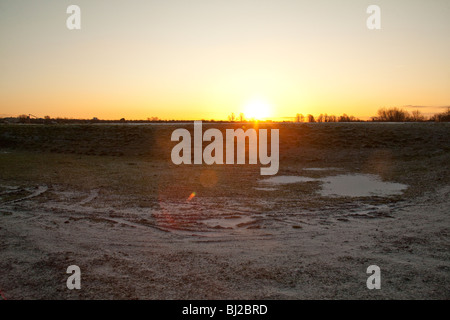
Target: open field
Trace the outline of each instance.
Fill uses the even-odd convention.
[[[9,299],[361,299],[450,299],[450,293],[450,139],[450,125],[445,123],[348,123],[286,124],[261,124],[260,128],[278,128],[280,132],[280,177],[302,177],[303,181],[292,183],[267,181],[270,177],[260,175],[260,165],[173,165],[169,153],[176,143],[169,140],[173,130],[182,127],[192,130],[193,124],[156,125],[0,125],[0,290]],[[402,190],[391,194],[352,195],[330,195],[324,191],[333,184],[332,177],[376,179],[383,188],[405,186]],[[82,274],[82,289],[70,291],[66,288],[67,267],[73,264],[80,266]],[[366,268],[375,264],[381,268],[382,290],[368,290]],[[242,124],[204,124],[204,130],[210,127],[221,129],[242,127]]]

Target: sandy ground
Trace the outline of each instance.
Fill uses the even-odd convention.
[[[422,124],[352,124],[276,125],[280,130],[280,176],[307,177],[307,181],[284,184],[265,184],[259,173],[259,166],[174,166],[168,159],[171,150],[170,133],[176,126],[0,126],[0,240],[0,290],[7,299],[450,299],[449,194],[450,126],[443,124]],[[327,179],[340,175],[375,175],[381,181],[406,185],[406,189],[394,195],[350,196],[330,196],[323,193]],[[74,264],[82,268],[81,290],[68,290],[66,268]],[[368,290],[366,268],[377,264],[381,269],[381,290]]]

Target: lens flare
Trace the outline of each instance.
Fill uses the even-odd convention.
[[[192,192],[190,196],[188,197],[187,201],[191,201],[196,195],[196,192]]]

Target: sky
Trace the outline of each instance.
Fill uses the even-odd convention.
[[[165,119],[226,119],[232,112],[279,120],[293,119],[296,114],[351,114],[362,119],[372,117],[380,107],[404,107],[411,111],[417,109],[425,113],[443,112],[450,102],[450,0],[417,1],[413,0],[317,0],[313,1],[291,0],[144,0],[88,0],[55,1],[39,0],[0,0],[0,116],[15,116],[22,114],[53,117],[115,119],[146,119],[150,117]],[[77,4],[81,10],[81,30],[69,30],[66,26],[67,6]],[[381,30],[369,30],[366,25],[369,15],[366,10],[371,3],[381,7]]]

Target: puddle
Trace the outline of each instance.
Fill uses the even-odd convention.
[[[299,176],[277,176],[259,181],[262,183],[269,183],[273,185],[318,181],[322,182],[322,187],[319,192],[321,196],[336,197],[355,197],[376,196],[385,197],[393,195],[400,195],[407,189],[407,185],[390,182],[384,182],[377,175],[363,174],[347,174],[343,175],[330,176],[322,178],[311,178]]]
[[[287,184],[304,182],[317,181],[317,179],[299,176],[277,176],[269,178],[259,181],[263,183],[278,184]]]
[[[394,195],[400,195],[407,187],[406,185],[398,183],[380,181],[382,180],[377,175],[352,174],[354,175],[342,175],[332,176],[320,179],[323,183],[320,193],[323,196],[344,196],[353,197],[376,196],[384,197]]]

